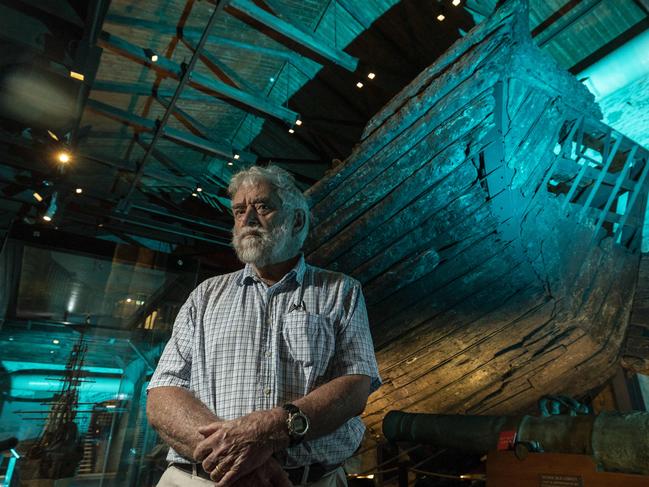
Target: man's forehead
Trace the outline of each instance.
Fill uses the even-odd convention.
[[[243,184],[236,192],[232,200],[232,204],[241,203],[245,201],[268,199],[275,200],[279,200],[276,188],[268,182],[264,180]]]

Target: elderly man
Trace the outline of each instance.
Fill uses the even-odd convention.
[[[369,394],[380,384],[360,283],[349,277],[307,265],[300,251],[308,231],[308,204],[290,175],[279,167],[264,168],[254,167],[233,176],[229,189],[234,217],[233,245],[239,259],[246,264],[243,270],[206,280],[194,290],[178,314],[173,331],[148,388],[147,412],[150,423],[171,447],[168,459],[171,463],[158,486],[229,485],[293,485],[343,486],[347,484],[341,465],[358,448],[365,429],[358,415],[363,411]]]

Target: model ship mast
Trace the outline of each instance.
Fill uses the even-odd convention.
[[[26,479],[46,478],[51,479],[70,477],[74,475],[83,454],[78,428],[74,420],[78,412],[79,387],[81,383],[85,381],[85,373],[82,369],[88,348],[84,335],[82,334],[71,350],[66,366],[64,376],[58,380],[62,381],[61,389],[55,396],[46,419],[43,431],[39,437],[29,450],[22,464],[21,473],[21,478]]]

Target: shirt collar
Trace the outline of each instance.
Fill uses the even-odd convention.
[[[280,282],[290,280],[288,279],[293,279],[300,285],[302,285],[306,269],[306,265],[303,253],[301,253],[295,266],[284,276]],[[246,264],[243,270],[239,283],[241,285],[247,284],[253,282],[260,282],[260,279],[251,264]]]

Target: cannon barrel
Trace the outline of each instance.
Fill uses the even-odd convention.
[[[559,415],[546,417],[526,416],[518,417],[498,416],[442,415],[391,411],[384,418],[383,431],[388,441],[404,441],[424,444],[444,448],[451,448],[474,452],[484,452],[496,449],[501,431],[516,431],[516,443],[529,444],[538,444],[543,452],[566,453],[592,455],[598,465],[605,470],[649,475],[649,413],[605,413],[595,416],[575,416]]]

